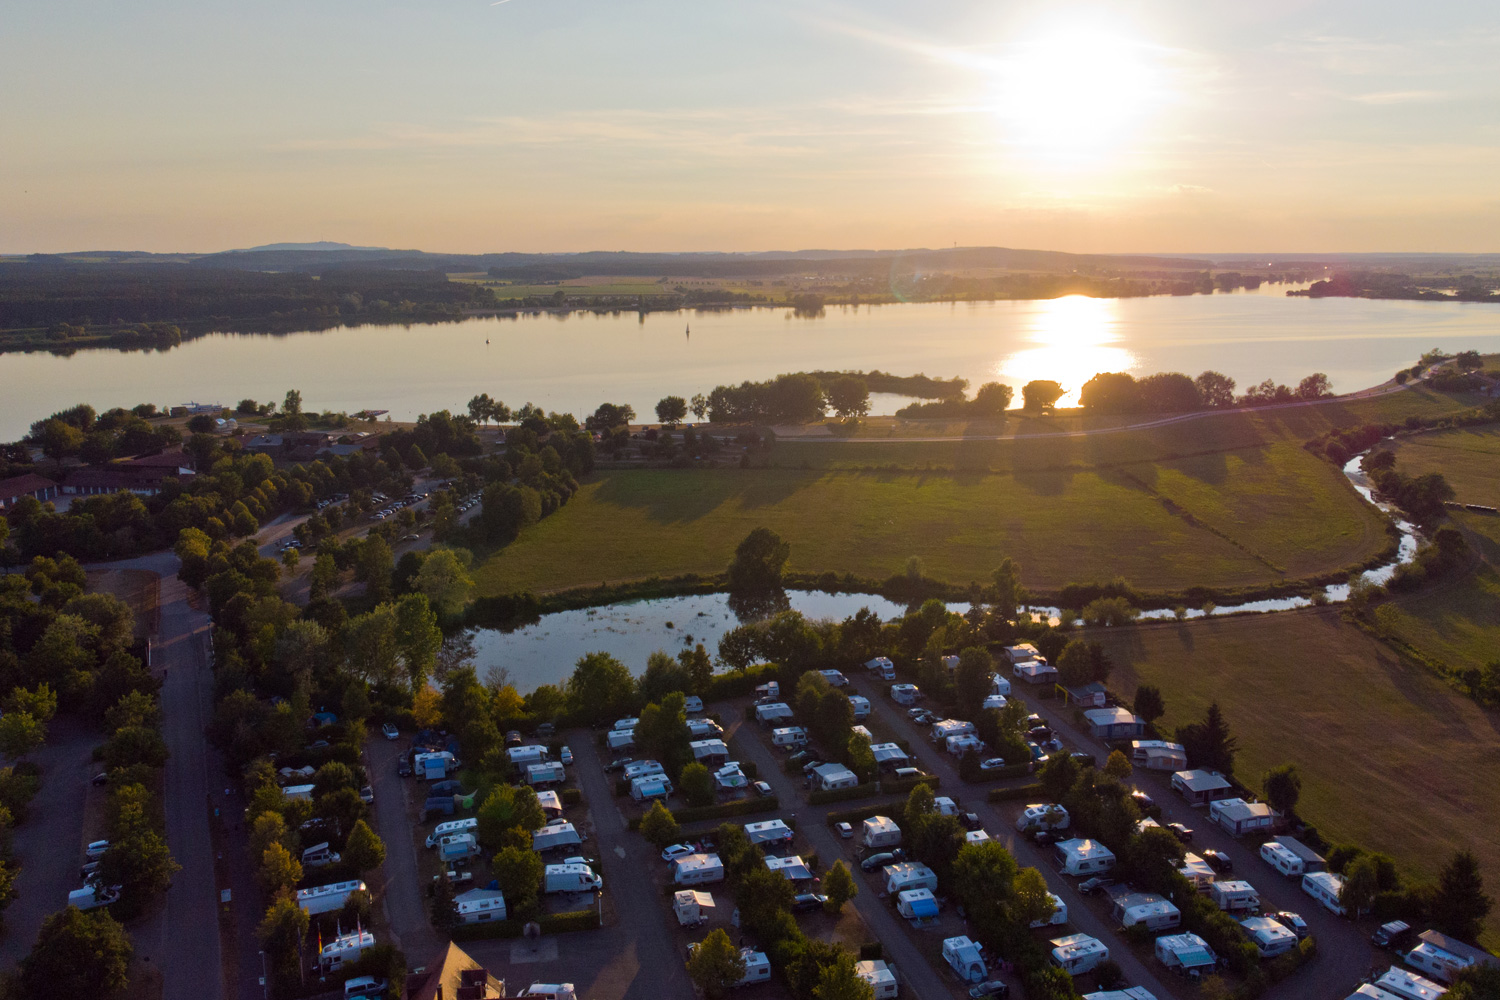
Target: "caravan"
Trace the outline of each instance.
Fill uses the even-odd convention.
[[[1027,805],[1017,819],[1015,827],[1018,832],[1031,833],[1040,830],[1055,830],[1066,829],[1069,825],[1070,819],[1066,810],[1062,805],[1041,803]]]
[[[871,986],[874,1000],[893,1000],[898,996],[899,986],[893,969],[884,960],[863,960],[855,964],[855,974]]]
[[[1261,845],[1259,853],[1261,858],[1283,875],[1289,877],[1298,877],[1305,874],[1305,866],[1303,860],[1291,850],[1276,841],[1269,841]]]
[[[299,907],[311,915],[326,913],[341,909],[352,892],[368,892],[366,883],[358,880],[350,880],[296,891],[296,901]]]
[[[1452,983],[1460,973],[1469,968],[1482,965],[1495,966],[1498,961],[1494,956],[1439,932],[1428,930],[1418,935],[1419,942],[1404,958],[1408,964],[1432,975],[1442,982]]]
[[[1254,916],[1241,920],[1241,927],[1246,935],[1255,946],[1261,958],[1271,958],[1284,954],[1297,946],[1297,936],[1277,921],[1269,917]]]
[[[1086,934],[1075,934],[1051,940],[1052,949],[1050,957],[1053,964],[1073,976],[1077,976],[1089,972],[1108,959],[1109,953],[1107,946],[1097,939]]]
[[[902,838],[900,827],[891,818],[884,816],[874,816],[863,821],[862,842],[866,848],[882,850],[900,845]]]
[[[888,865],[884,867],[885,887],[887,894],[896,895],[903,891],[915,889],[924,889],[935,891],[937,887],[937,879],[933,870],[924,864],[911,862],[900,862],[895,864]]]
[[[1406,1000],[1435,1000],[1447,991],[1445,986],[1393,965],[1375,981],[1374,986],[1387,994]]]
[[[1167,967],[1188,972],[1197,969],[1212,969],[1218,961],[1205,939],[1194,933],[1183,934],[1163,936],[1156,939],[1154,950],[1157,958]]]
[[[780,702],[773,702],[764,705],[760,705],[755,708],[756,721],[765,724],[780,722],[792,719],[795,714],[788,704]]]
[[[454,901],[459,923],[468,924],[507,920],[507,909],[503,894],[500,890],[484,889],[474,889],[456,896]]]
[[[606,744],[609,750],[617,752],[635,747],[634,730],[613,730],[606,735]]]
[[[1117,896],[1113,899],[1112,916],[1122,927],[1128,928],[1141,925],[1155,932],[1178,927],[1181,921],[1181,912],[1175,904],[1156,894],[1140,892]]]
[[[898,704],[908,706],[914,705],[921,696],[919,689],[915,685],[904,683],[891,685],[890,696]]]
[[[1220,910],[1231,913],[1254,913],[1260,910],[1260,901],[1258,892],[1249,882],[1239,880],[1216,881],[1209,886],[1210,897]]]
[[[979,983],[987,977],[987,968],[981,947],[965,935],[946,939],[942,943],[942,958],[964,983]]]
[[[937,917],[939,912],[938,903],[931,889],[921,888],[900,891],[897,896],[897,910],[899,915],[909,920],[922,920]]]
[[[1115,855],[1103,844],[1093,840],[1076,838],[1056,843],[1055,848],[1059,869],[1064,874],[1076,876],[1101,874],[1113,868],[1116,860]]]
[[[893,662],[888,658],[881,655],[863,663],[869,674],[883,680],[894,680],[895,672]]]
[[[673,787],[669,779],[664,775],[635,778],[631,783],[630,793],[633,800],[640,803],[656,800],[664,800],[673,792]]]
[[[1344,916],[1346,911],[1340,900],[1344,886],[1344,879],[1339,875],[1327,872],[1306,873],[1302,879],[1302,889],[1327,909],[1337,915]]]
[[[583,841],[571,822],[555,821],[533,832],[533,850],[539,853],[562,848],[579,846]]]
[[[1048,919],[1031,922],[1030,926],[1033,930],[1051,926],[1062,926],[1068,923],[1068,909],[1064,900],[1059,896],[1049,891],[1048,896],[1053,908],[1052,914]]]
[[[477,833],[478,819],[472,817],[438,824],[425,840],[425,847],[430,848],[437,847],[444,837],[457,834],[468,833]]]
[[[772,742],[774,746],[782,748],[805,746],[808,742],[808,735],[806,729],[802,727],[785,727],[772,730]]]
[[[725,876],[724,868],[719,856],[712,854],[691,854],[677,859],[673,864],[675,868],[673,879],[674,883],[680,885],[694,885],[711,884],[723,881]]]

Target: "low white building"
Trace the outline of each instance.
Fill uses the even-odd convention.
[[[1187,801],[1194,804],[1203,804],[1232,795],[1232,784],[1219,772],[1200,770],[1175,771],[1171,780],[1171,786]]]
[[[1248,802],[1240,798],[1225,798],[1212,802],[1209,807],[1210,819],[1231,835],[1238,837],[1248,834],[1270,829],[1274,819],[1269,805],[1258,802]]]
[[[1074,838],[1054,845],[1059,868],[1063,873],[1076,876],[1095,875],[1111,870],[1115,864],[1116,858],[1112,851],[1100,842],[1089,839]]]

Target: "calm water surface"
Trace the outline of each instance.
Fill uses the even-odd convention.
[[[663,395],[706,393],[716,385],[804,369],[874,369],[1022,385],[1033,378],[1054,378],[1073,391],[1098,371],[1224,371],[1244,386],[1268,378],[1291,384],[1313,371],[1326,372],[1339,392],[1377,384],[1430,348],[1500,350],[1500,307],[1477,304],[1286,298],[1284,286],[1265,286],[1259,293],[1113,300],[1076,297],[1045,301],[834,307],[818,318],[802,318],[780,308],[708,312],[541,315],[479,319],[444,325],[358,327],[276,336],[214,334],[165,353],[86,351],[65,358],[42,353],[0,355],[0,441],[18,438],[35,419],[83,400],[101,409],[117,405],[281,399],[288,388],[300,388],[307,408],[338,411],[383,409],[399,420],[444,408],[457,411],[478,391],[515,405],[529,400],[549,410],[589,413],[603,400],[632,404],[644,417]],[[893,412],[902,400],[877,396],[876,412]]]

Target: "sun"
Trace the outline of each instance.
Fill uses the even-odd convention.
[[[1162,103],[1162,76],[1149,47],[1120,34],[1085,28],[1069,28],[1017,43],[996,63],[993,107],[1002,127],[1002,140],[1038,157],[1090,161],[1114,149],[1135,134],[1148,116]]]

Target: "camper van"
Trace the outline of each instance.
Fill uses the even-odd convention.
[[[808,734],[804,727],[786,727],[772,730],[772,741],[774,746],[785,748],[799,746],[805,746],[808,742]]]
[[[1210,899],[1222,910],[1231,913],[1254,913],[1260,909],[1260,901],[1258,892],[1249,882],[1239,880],[1215,881],[1209,888]]]
[[[696,695],[689,695],[685,697],[684,709],[688,714],[696,713],[700,713],[704,711],[704,704],[700,696]]]
[[[959,936],[943,940],[941,957],[964,983],[975,983],[983,981],[987,975],[987,968],[981,946],[966,936]]]
[[[757,686],[753,691],[757,699],[770,698],[774,699],[780,697],[780,686],[778,681],[770,681],[765,684]]]
[[[1339,916],[1345,915],[1345,910],[1340,901],[1345,879],[1335,874],[1326,872],[1306,873],[1302,879],[1302,889],[1327,909]]]
[[[296,894],[296,903],[311,916],[341,909],[352,892],[368,892],[366,883],[358,880],[352,880],[299,890]]]
[[[874,816],[863,821],[862,840],[865,847],[870,849],[881,850],[900,845],[902,838],[901,829],[893,819],[883,816]]]
[[[883,680],[894,680],[895,674],[893,662],[888,657],[880,656],[865,662],[864,666],[869,674]]]
[[[1278,842],[1268,841],[1261,846],[1259,851],[1261,858],[1283,875],[1289,877],[1299,877],[1306,873],[1303,860],[1292,851]]]
[[[106,889],[90,883],[79,889],[70,891],[68,897],[68,905],[81,910],[86,910],[109,905],[116,901],[120,897],[121,886],[114,886]]]
[[[338,971],[346,962],[351,963],[363,956],[365,952],[375,946],[375,937],[370,931],[357,931],[337,938],[323,946],[319,954],[319,967],[324,974]]]
[[[821,669],[818,672],[831,687],[837,689],[846,686],[848,682],[846,677],[839,671],[835,669]]]
[[[329,843],[325,842],[309,847],[302,852],[301,863],[304,868],[325,866],[336,863],[341,859],[340,855],[330,849]]]
[[[425,846],[430,849],[436,847],[447,836],[466,833],[477,833],[478,819],[471,817],[438,824],[425,840]]]
[[[858,695],[849,696],[849,701],[853,711],[853,717],[856,721],[867,719],[871,713],[871,704],[868,698]]]
[[[771,968],[768,957],[765,953],[747,947],[741,949],[741,957],[744,961],[745,973],[734,985],[743,986],[769,981],[771,974]]]
[[[1273,958],[1288,952],[1297,946],[1297,937],[1294,933],[1272,918],[1255,916],[1241,920],[1241,926],[1245,934],[1255,946],[1261,958]]]
[[[544,893],[564,892],[589,892],[602,890],[602,878],[585,864],[576,862],[545,866]]]
[[[890,697],[898,704],[908,706],[914,705],[921,696],[919,690],[916,685],[902,683],[892,685],[890,689]]]
[[[556,762],[529,765],[526,769],[527,783],[535,787],[560,784],[566,781],[567,775],[564,764]]]
[[[674,883],[680,885],[700,885],[721,882],[725,878],[724,868],[719,857],[713,854],[692,854],[677,859],[674,863],[675,869],[673,879]]]
[[[1048,895],[1054,909],[1051,917],[1046,920],[1033,921],[1029,926],[1034,929],[1050,926],[1061,926],[1068,923],[1068,910],[1065,901],[1057,895],[1049,891]]]
[[[1108,948],[1096,938],[1083,934],[1076,934],[1050,940],[1052,947],[1050,959],[1053,964],[1073,976],[1077,976],[1089,972],[1108,959],[1109,955]]]

